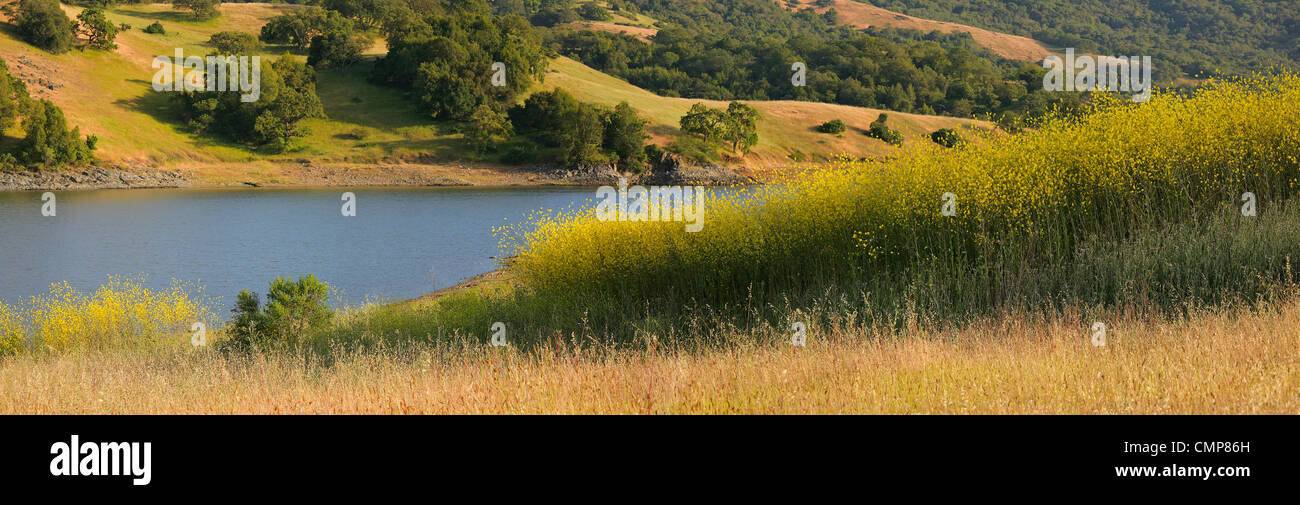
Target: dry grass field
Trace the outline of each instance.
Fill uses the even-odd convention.
[[[874,26],[931,31],[970,33],[975,42],[999,55],[1009,59],[1032,62],[1040,62],[1053,52],[1041,42],[1026,37],[1007,34],[950,22],[938,21],[914,17],[891,11],[855,0],[833,0],[830,7],[816,7],[813,0],[795,0],[801,5],[797,8],[811,8],[821,13],[833,8],[837,11],[840,24],[861,28]],[[781,5],[788,7],[790,1],[778,0]]]
[[[1300,413],[1300,299],[1262,310],[1211,311],[1176,321],[1118,315],[1110,323],[1106,347],[1095,347],[1077,315],[996,317],[959,328],[890,331],[867,328],[810,328],[807,347],[755,344],[751,335],[720,336],[735,342],[696,352],[662,350],[643,352],[558,346],[535,355],[497,354],[487,347],[423,347],[385,352],[342,353],[330,367],[300,355],[270,354],[230,357],[208,351],[195,351],[178,336],[177,345],[146,352],[114,351],[19,355],[0,359],[0,414],[204,413],[493,414],[504,413],[599,414],[809,414],[870,413],[899,414],[1123,414]]]

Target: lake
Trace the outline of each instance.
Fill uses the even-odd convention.
[[[0,300],[13,306],[48,290],[50,283],[65,281],[83,292],[91,292],[113,275],[143,278],[148,287],[158,289],[170,286],[173,279],[200,284],[206,296],[219,300],[224,320],[239,290],[251,289],[265,296],[269,281],[278,276],[296,277],[310,272],[336,289],[335,307],[373,301],[410,299],[457,283],[495,268],[499,249],[492,227],[521,222],[530,211],[594,204],[594,188],[541,187],[537,188],[192,189],[75,191],[56,191],[56,216],[42,216],[42,192],[0,193]],[[355,193],[356,217],[342,216],[343,192]]]

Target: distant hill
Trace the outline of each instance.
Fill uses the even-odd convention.
[[[404,91],[367,82],[368,63],[349,70],[318,72],[318,91],[329,119],[313,119],[303,122],[311,131],[293,151],[277,154],[255,152],[244,146],[188,132],[170,98],[151,89],[152,57],[172,54],[178,46],[188,55],[205,55],[210,49],[205,42],[216,32],[229,30],[256,33],[268,19],[298,6],[278,4],[222,4],[222,17],[207,21],[192,21],[166,4],[127,4],[107,11],[111,22],[133,27],[118,34],[116,51],[87,50],[51,55],[15,38],[11,28],[0,36],[0,53],[14,74],[26,82],[34,97],[47,98],[63,108],[71,124],[100,138],[98,155],[109,165],[179,169],[211,183],[268,182],[295,182],[286,174],[286,166],[334,164],[353,166],[400,163],[492,166],[469,157],[459,134],[419,113]],[[789,153],[800,151],[816,161],[844,152],[856,156],[885,155],[896,149],[851,128],[865,128],[880,112],[874,109],[801,102],[755,103],[768,119],[760,125],[761,142],[753,155],[742,161],[747,167],[790,163]],[[661,97],[567,59],[554,60],[543,88],[562,87],[588,102],[612,105],[625,100],[653,121],[650,128],[656,143],[665,144],[677,133],[677,120],[696,100]],[[951,118],[895,113],[891,125],[907,134],[922,135],[943,127],[990,127],[987,123]],[[848,122],[851,129],[841,137],[816,133],[811,128],[834,117]],[[285,54],[305,60],[282,45],[265,48],[264,58]],[[165,25],[166,35],[146,34],[140,29],[156,20]],[[384,45],[379,43],[369,52],[382,55]],[[74,17],[79,7],[63,6]]]
[[[1053,47],[1074,47],[1080,52],[1116,56],[1143,55],[1153,57],[1156,82],[1167,83],[1191,77],[1215,75],[1241,75],[1278,66],[1300,68],[1300,0],[1181,0],[1177,1],[1119,0],[860,0],[875,6],[917,17],[964,24],[1035,39]]]
[[[1026,37],[997,32],[956,23],[919,18],[902,14],[854,0],[828,0],[821,2],[814,0],[776,0],[777,3],[793,10],[811,8],[821,14],[833,8],[837,13],[839,24],[861,28],[874,27],[887,27],[927,31],[956,32],[970,33],[976,43],[1005,58],[1023,61],[1040,62],[1052,52],[1044,43]],[[816,4],[830,4],[820,7]]]

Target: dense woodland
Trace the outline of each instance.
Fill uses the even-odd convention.
[[[1070,47],[1106,55],[1148,55],[1153,57],[1157,83],[1168,82],[1183,77],[1246,74],[1276,66],[1295,66],[1300,60],[1300,0],[884,0],[860,0],[881,7],[920,17],[963,23],[987,29],[1031,37],[1053,46]]]

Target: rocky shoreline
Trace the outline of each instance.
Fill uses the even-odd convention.
[[[98,167],[91,168],[41,172],[24,170],[8,171],[0,171],[0,191],[30,191],[151,188],[176,188],[190,186],[189,181],[179,173],[159,170],[146,170],[129,172]]]
[[[640,174],[621,174],[613,166],[565,167],[542,166],[519,169],[478,169],[495,175],[474,179],[438,173],[424,173],[417,170],[370,170],[365,173],[344,168],[305,166],[283,182],[242,182],[214,183],[203,178],[194,179],[179,172],[147,168],[96,167],[50,171],[0,170],[0,191],[44,191],[248,186],[253,187],[334,186],[526,186],[567,185],[586,186],[617,185],[620,178],[626,178],[630,184],[655,185],[696,185],[717,186],[754,183],[752,179],[729,168],[718,166],[693,166],[682,164],[673,157],[667,157]]]

